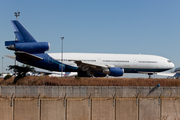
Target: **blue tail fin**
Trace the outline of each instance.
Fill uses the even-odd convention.
[[[48,50],[49,50],[49,46],[50,46],[48,42],[37,42],[26,29],[22,26],[20,22],[16,20],[13,20],[11,21],[13,25],[15,30],[14,32],[16,36],[17,40],[15,41],[5,41],[5,46],[7,46],[6,48],[10,50],[17,51],[21,51],[29,53],[43,53]]]
[[[20,22],[16,20],[13,20],[11,21],[15,29],[14,33],[15,33],[17,40],[23,42],[37,42],[29,32],[24,28]]]

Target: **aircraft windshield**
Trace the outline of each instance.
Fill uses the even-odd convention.
[[[172,62],[170,60],[166,60],[170,63]]]

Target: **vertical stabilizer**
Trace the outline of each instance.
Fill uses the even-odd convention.
[[[18,41],[25,42],[37,42],[33,37],[23,26],[20,22],[16,20],[13,20],[11,21],[14,27],[15,31],[14,32]]]

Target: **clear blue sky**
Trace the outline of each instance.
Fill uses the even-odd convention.
[[[34,37],[37,41],[44,42],[42,41],[49,42],[51,45],[49,52],[61,52],[61,41],[60,37],[65,37],[64,42],[64,52],[77,52],[100,53],[106,53],[143,54],[149,54],[162,56],[170,59],[174,63],[176,68],[180,66],[180,57],[179,53],[180,39],[180,0],[104,0],[93,0],[89,1],[81,0],[42,0],[44,1],[33,0],[29,1],[25,0],[1,0],[0,3],[0,57],[1,55],[0,73],[2,70],[2,58],[6,55],[13,55],[13,51],[7,50],[4,45],[4,41],[9,40],[14,40],[13,28],[9,20],[15,19],[14,12],[19,11],[21,12],[19,20]],[[14,61],[8,58],[4,58],[4,72],[9,64],[14,64]]]

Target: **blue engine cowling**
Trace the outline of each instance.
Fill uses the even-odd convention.
[[[108,74],[110,75],[108,76],[123,76],[124,72],[124,69],[119,67],[111,67],[108,69],[103,70],[103,73]]]
[[[32,53],[44,53],[44,52],[49,50],[50,46],[48,42],[31,42],[27,43],[16,43],[12,45],[6,47],[9,48],[7,49],[18,51],[22,51]]]

